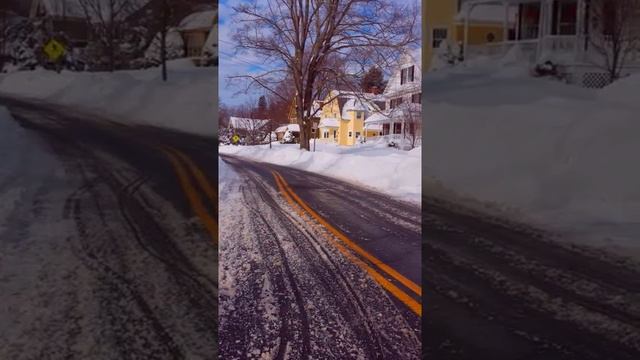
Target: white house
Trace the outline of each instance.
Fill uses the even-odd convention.
[[[380,129],[381,135],[389,141],[404,143],[410,140],[411,144],[419,144],[421,136],[422,108],[421,102],[422,92],[422,54],[421,49],[413,49],[405,52],[401,57],[390,78],[383,94],[385,101],[385,106],[383,111],[373,113],[365,119],[365,130]]]
[[[473,13],[484,7],[499,5],[502,9],[504,34],[513,34],[505,37],[506,41],[467,46],[469,26],[469,21],[464,21],[463,49],[465,60],[479,56],[500,57],[509,52],[520,57],[522,61],[532,64],[539,64],[549,61],[561,65],[570,82],[589,87],[601,87],[608,83],[608,74],[602,69],[606,60],[594,47],[593,40],[604,39],[603,29],[606,25],[598,26],[598,21],[604,24],[606,20],[596,18],[594,7],[603,3],[589,0],[470,0],[463,5],[464,19],[472,18]],[[628,54],[622,75],[640,69],[640,54],[635,51]],[[640,33],[640,13],[636,13],[631,23],[637,37]],[[515,22],[511,17],[515,12]]]

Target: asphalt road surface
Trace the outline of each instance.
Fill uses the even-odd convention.
[[[215,191],[217,144],[214,140],[150,128],[124,126],[64,107],[0,98],[0,105],[8,108],[15,119],[15,124],[1,124],[2,166],[0,181],[0,320],[0,359],[213,359],[217,353],[217,195]]]
[[[221,155],[220,165],[220,356],[225,359],[419,359],[421,352],[420,326],[421,318],[421,215],[419,206],[398,201],[369,190],[317,174]]]
[[[517,224],[512,224],[438,201],[424,198],[423,207],[424,254],[422,278],[425,290],[424,340],[424,359],[479,359],[508,360],[541,359],[610,360],[640,359],[640,273],[634,265],[600,252],[554,242],[551,235]]]

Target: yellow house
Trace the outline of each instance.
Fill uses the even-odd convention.
[[[468,18],[467,46],[471,46],[495,42],[501,42],[509,33],[504,31],[505,8],[500,5],[493,5],[480,7],[468,13],[465,0],[423,0],[424,18],[423,32],[425,41],[424,52],[425,69],[430,69],[433,57],[443,41],[447,42],[452,45],[457,44],[462,46],[464,40],[465,26],[465,18]]]
[[[384,101],[376,95],[368,93],[358,94],[351,92],[334,90],[330,92],[324,100],[320,115],[319,130],[320,137],[324,142],[333,143],[344,146],[350,146],[354,145],[361,139],[380,135],[378,130],[367,130],[365,135],[364,124],[364,120],[371,114],[384,108]]]
[[[311,138],[319,138],[319,134],[317,130],[318,128],[318,124],[320,120],[320,103],[317,99],[313,101],[311,112],[312,114],[312,120],[313,122],[311,132]],[[289,124],[298,124],[297,118],[296,107],[296,98],[294,97],[290,104],[288,112],[288,116]]]

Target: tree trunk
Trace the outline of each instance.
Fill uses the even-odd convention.
[[[166,53],[166,38],[168,30],[168,14],[169,10],[168,8],[168,4],[166,0],[164,0],[163,3],[162,27],[161,34],[161,54],[162,74],[162,78],[165,83],[167,80]]]
[[[167,80],[166,56],[166,32],[164,28],[161,33],[161,48],[160,50],[161,54],[162,76],[162,80],[166,82]]]

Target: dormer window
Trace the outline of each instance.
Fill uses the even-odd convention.
[[[414,72],[415,66],[411,66],[406,68],[401,69],[401,85],[414,81]]]

